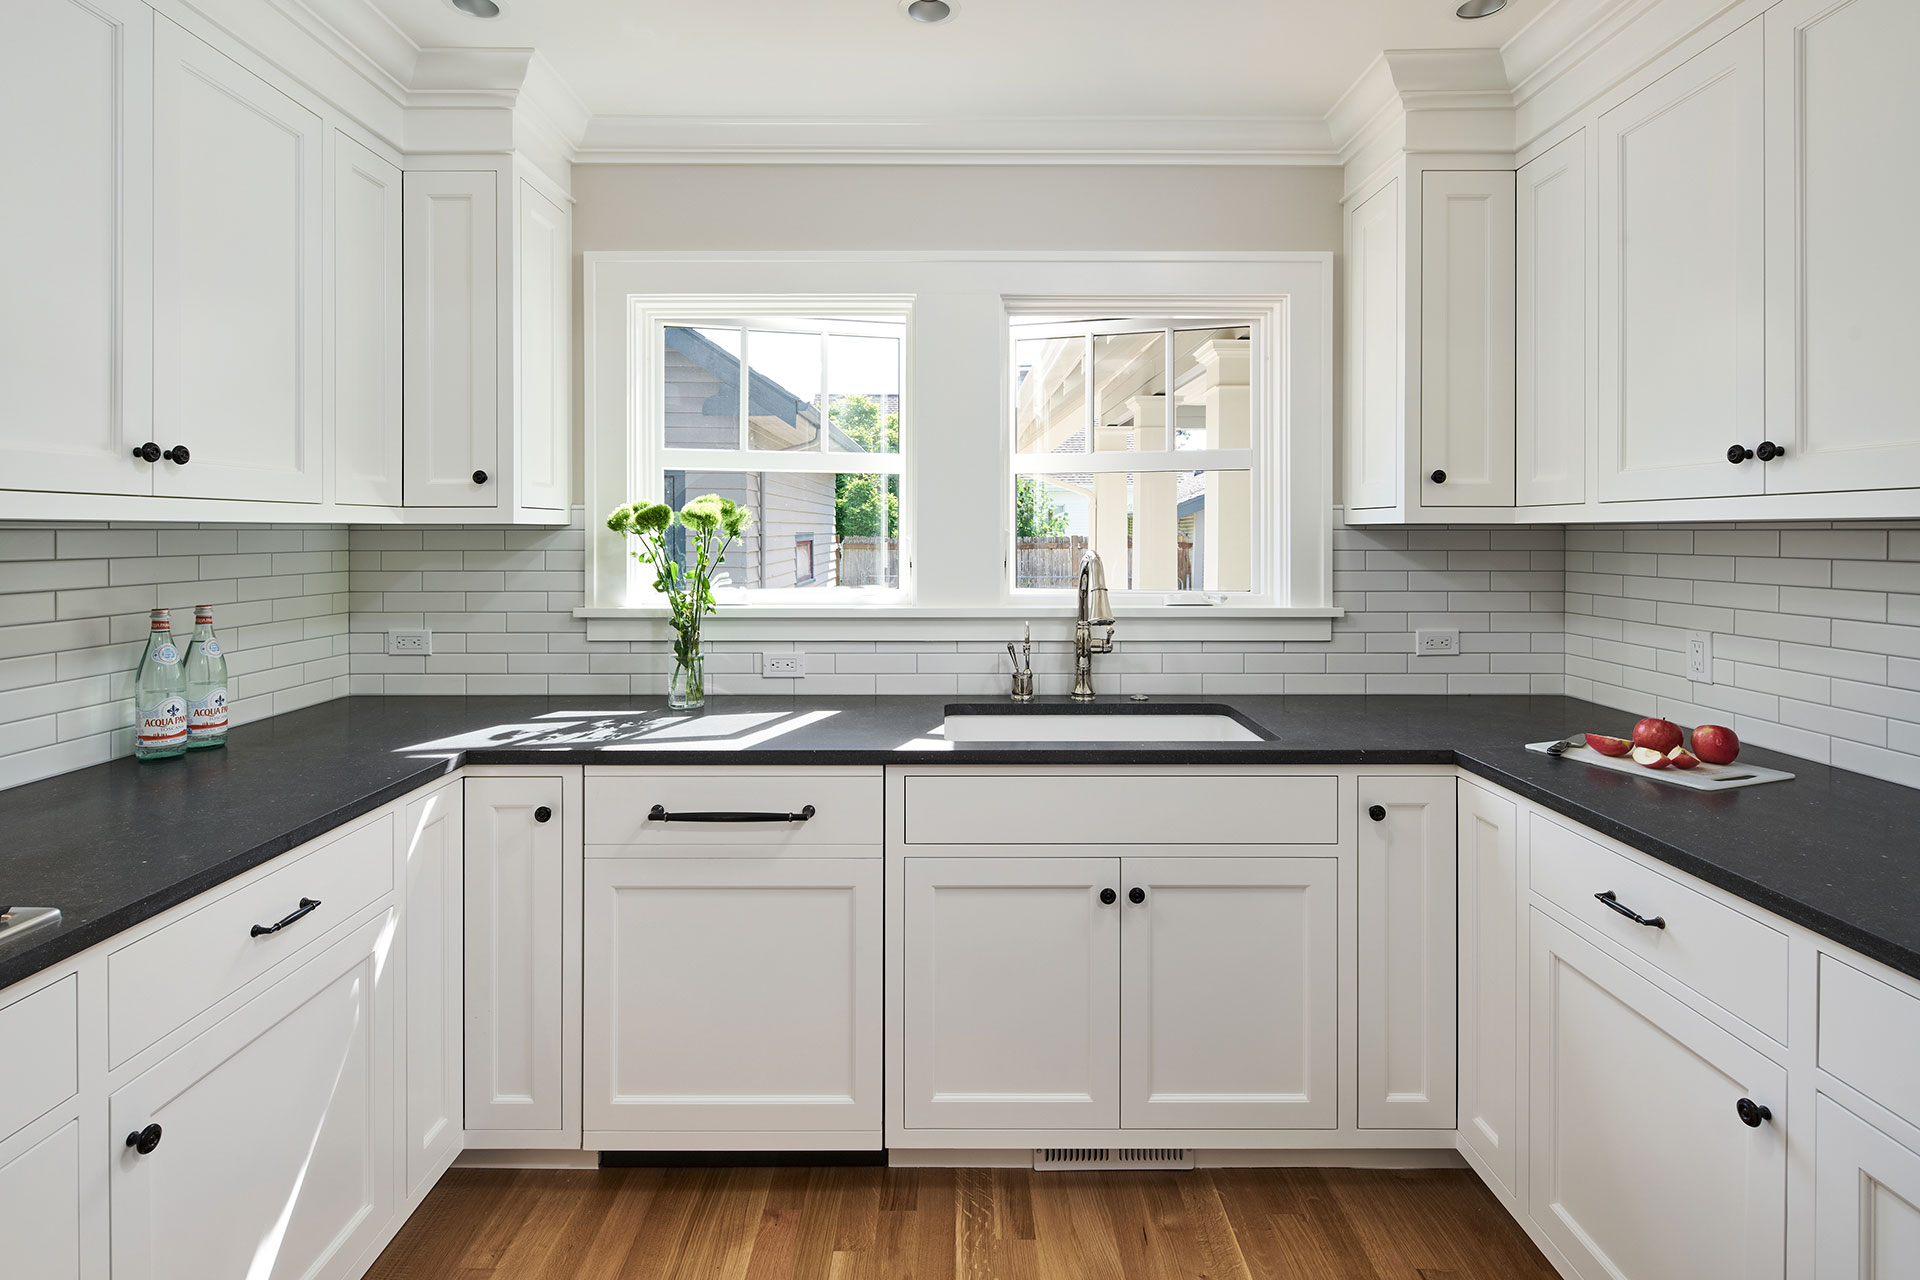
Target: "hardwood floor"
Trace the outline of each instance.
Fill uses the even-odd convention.
[[[377,1262],[367,1280],[937,1280],[1464,1280],[1552,1280],[1553,1270],[1472,1173],[1462,1170],[1396,1172],[1310,1169],[1037,1174],[1026,1170],[903,1170],[843,1167],[564,1171],[450,1171]]]

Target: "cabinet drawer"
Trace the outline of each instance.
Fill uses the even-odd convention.
[[[275,966],[392,890],[394,849],[393,818],[390,814],[312,851],[112,954],[108,961],[109,1046],[112,1065],[117,1066],[159,1038]],[[253,926],[271,926],[296,910],[302,899],[316,899],[321,905],[308,916],[277,932],[253,936]]]
[[[1236,775],[1108,773],[1074,774],[1025,771],[1020,774],[919,775],[905,779],[905,832],[911,844],[1049,845],[1333,845],[1339,840],[1338,778],[1330,775]]]
[[[1914,1125],[1920,1126],[1920,1077],[1913,1068],[1920,1059],[1920,999],[1824,953],[1819,958],[1817,1065]]]
[[[728,770],[634,769],[588,770],[584,783],[584,834],[587,856],[627,856],[690,846],[737,846],[742,855],[767,856],[783,847],[802,847],[814,851],[829,845],[881,845],[883,797],[880,770],[772,770],[745,768]],[[741,821],[739,815],[798,814],[811,804],[814,812],[804,821]],[[673,816],[669,821],[649,817],[656,806]],[[733,814],[733,820],[693,820]]]
[[[71,976],[0,1009],[0,1142],[77,1093],[77,977]]]
[[[1783,934],[1538,814],[1532,816],[1529,883],[1533,891],[1618,945],[1652,963],[1780,1043],[1787,1043],[1788,939]],[[1646,917],[1663,919],[1664,928],[1636,923],[1595,897],[1611,891],[1619,905]]]

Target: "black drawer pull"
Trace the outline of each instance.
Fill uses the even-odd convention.
[[[697,811],[672,813],[656,803],[649,811],[648,820],[664,822],[731,823],[795,823],[807,821],[816,815],[816,807],[808,803],[797,813],[735,811]]]
[[[251,927],[250,936],[257,937],[273,934],[298,921],[322,905],[320,900],[302,897],[296,909],[271,926],[257,925]]]
[[[1115,889],[1108,887],[1101,890],[1099,896],[1100,902],[1104,905],[1111,905],[1115,903],[1118,895]]]
[[[552,817],[552,809],[547,806],[540,806],[534,810],[533,816],[536,823],[546,823],[550,821]]]
[[[1756,455],[1761,461],[1765,462],[1786,456],[1787,451],[1785,447],[1777,445],[1771,441],[1762,441],[1756,450]]]
[[[151,463],[159,462],[163,455],[161,448],[156,442],[149,441],[132,449],[132,457]]]
[[[1610,909],[1626,917],[1637,924],[1663,930],[1667,926],[1662,916],[1644,917],[1618,901],[1614,891],[1609,890],[1594,894],[1595,898]]]
[[[125,1141],[125,1146],[134,1150],[140,1155],[149,1155],[159,1146],[162,1136],[162,1127],[156,1123],[151,1123],[143,1129],[129,1133]]]
[[[1381,822],[1385,820],[1387,816],[1386,807],[1376,804],[1369,807],[1368,812],[1368,816],[1372,821]]]
[[[1751,1099],[1742,1097],[1736,1104],[1736,1111],[1741,1121],[1750,1128],[1757,1128],[1764,1122],[1772,1119],[1772,1112],[1766,1105],[1756,1103]]]
[[[161,456],[166,460],[178,466],[184,466],[188,464],[191,455],[189,449],[184,445],[177,445],[172,448],[164,451]]]
[[[1739,465],[1755,457],[1754,450],[1738,444],[1734,444],[1728,447],[1726,454],[1729,462],[1735,465]]]

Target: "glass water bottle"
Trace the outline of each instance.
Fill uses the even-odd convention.
[[[189,722],[188,749],[216,748],[224,745],[228,727],[227,665],[222,648],[212,629],[213,618],[210,606],[196,606],[195,629],[187,649],[184,663]]]
[[[156,608],[150,615],[150,636],[135,677],[135,757],[143,761],[184,755],[189,733],[186,675],[170,626],[170,611]]]

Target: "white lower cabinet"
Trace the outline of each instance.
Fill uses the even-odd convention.
[[[756,1149],[881,1146],[881,859],[868,858],[631,857],[591,859],[585,872],[583,1122],[588,1148],[697,1149],[736,1146]]]
[[[1119,1124],[1119,859],[1110,858],[981,858],[910,859],[904,864],[904,1124],[910,1128],[1109,1129]]]
[[[1497,1195],[1510,1205],[1519,1201],[1521,1004],[1526,997],[1526,962],[1521,936],[1520,875],[1517,848],[1519,817],[1515,801],[1462,779],[1457,788],[1458,976],[1458,1040],[1457,1105],[1460,1144],[1472,1155]]]
[[[4,1274],[41,1280],[81,1280],[83,1250],[81,1128],[79,1118],[68,1118],[50,1133],[40,1133],[36,1127],[0,1144],[0,1250],[4,1250]]]
[[[1784,1276],[1787,1146],[1786,1073],[1779,1065],[1608,954],[1600,945],[1536,909],[1532,914],[1529,1211],[1533,1222],[1583,1280],[1756,1280]]]
[[[1359,806],[1364,819],[1357,824],[1358,923],[1359,1123],[1362,1128],[1453,1128],[1455,1124],[1456,1025],[1455,786],[1453,777],[1384,776],[1358,779]]]
[[[409,1200],[423,1193],[460,1152],[463,1142],[463,840],[462,783],[457,782],[406,804],[402,823],[405,907],[398,945],[403,956],[402,1013],[405,1086],[400,1102],[403,1140],[402,1196]]]
[[[1816,1099],[1815,1133],[1816,1191],[1816,1280],[1881,1280],[1913,1274],[1920,1266],[1920,1156],[1822,1093]]]
[[[1338,862],[1333,858],[1168,857],[1124,859],[1121,864],[1121,1126],[1130,1129],[1216,1128],[1280,1129],[1334,1128],[1336,1121],[1337,1028]]]
[[[313,1280],[349,1276],[395,1212],[392,1137],[392,1016],[385,963],[396,914],[390,907],[322,950],[297,970],[119,1089],[109,1100],[111,1131],[140,1145],[115,1144],[111,1174],[111,1271],[116,1280],[209,1280],[210,1276]]]

